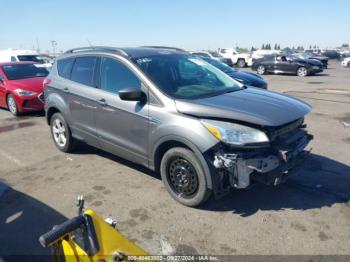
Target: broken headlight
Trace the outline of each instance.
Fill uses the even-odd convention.
[[[203,125],[207,128],[209,132],[222,142],[234,145],[240,145],[256,143],[260,143],[269,142],[267,135],[263,132],[259,130],[249,127],[233,123],[226,122],[213,120],[202,119],[201,121]]]

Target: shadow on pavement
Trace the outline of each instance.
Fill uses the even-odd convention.
[[[219,201],[211,200],[200,208],[210,211],[230,211],[234,214],[238,214],[244,217],[253,215],[260,210],[271,210],[275,211],[287,209],[298,210],[304,210],[320,208],[338,203],[346,203],[350,198],[350,167],[344,164],[320,155],[311,154],[304,164],[302,168],[285,183],[276,187],[259,184],[245,190],[235,190]]]
[[[67,219],[64,216],[45,204],[27,195],[10,188],[8,188],[6,192],[0,198],[0,257],[5,261],[53,261],[50,256],[51,252],[49,248],[45,249],[40,245],[38,240],[39,236],[48,231],[55,225],[62,223]]]

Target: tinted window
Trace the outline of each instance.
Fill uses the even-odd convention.
[[[94,86],[94,75],[97,58],[98,57],[79,57],[75,59],[75,61],[71,75],[71,80],[82,84],[90,86]]]
[[[19,55],[16,57],[20,60],[18,61],[28,61],[40,63],[44,63],[44,61],[41,56],[35,55]]]
[[[62,59],[57,61],[57,65],[58,73],[61,77],[69,79],[70,77],[72,66],[74,62],[74,58],[68,58],[66,59]]]
[[[11,56],[11,61],[13,62],[17,61],[16,57],[15,56]]]
[[[111,92],[116,93],[120,90],[126,88],[132,87],[133,88],[141,88],[141,83],[138,77],[128,68],[123,64],[115,59],[109,58],[102,58],[101,69],[101,89]]]
[[[37,67],[36,65],[32,64],[24,64],[20,65],[12,65],[4,66],[2,67],[3,71],[9,80],[23,79],[28,78],[42,77],[46,77],[49,73],[47,69],[43,67]]]

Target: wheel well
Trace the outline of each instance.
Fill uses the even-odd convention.
[[[158,172],[160,171],[160,166],[163,155],[170,149],[176,147],[183,147],[188,149],[192,151],[187,145],[181,142],[173,140],[169,141],[167,141],[163,143],[159,146],[158,147],[154,156],[154,163],[155,171]]]
[[[51,107],[47,112],[46,119],[47,117],[47,124],[50,125],[50,123],[52,115],[58,112],[60,112],[57,108],[53,107]]]

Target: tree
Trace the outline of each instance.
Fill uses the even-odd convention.
[[[278,46],[278,50],[282,49],[281,48],[279,43]]]
[[[257,51],[256,50],[256,48],[252,46],[251,48],[251,52]]]
[[[274,49],[277,50],[278,48],[277,44],[275,43]]]
[[[345,48],[349,48],[349,44],[345,43],[344,44],[343,43],[341,47]]]
[[[266,45],[262,44],[262,48],[260,49],[265,50],[265,46]]]

